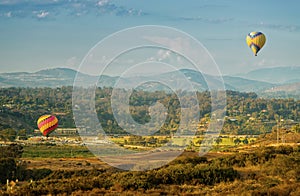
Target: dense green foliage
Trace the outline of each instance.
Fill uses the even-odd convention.
[[[9,144],[11,145],[0,146],[1,150],[0,151],[0,158],[20,158],[22,155],[23,151],[23,147],[19,145],[15,144]]]
[[[0,161],[0,174],[1,172],[0,179],[0,183],[4,184],[8,178],[9,179],[16,177],[14,175],[16,172],[16,164],[14,159],[12,158],[1,158]]]
[[[17,179],[22,180],[27,180],[31,179],[34,180],[38,180],[42,179],[47,176],[51,173],[51,170],[47,169],[38,169],[30,170],[25,168],[24,162],[19,159],[22,155],[23,151],[23,147],[19,145],[15,144],[11,144],[4,146],[0,146],[0,174],[1,172],[0,179],[0,183],[5,184],[7,179],[8,180],[13,180]]]
[[[36,121],[40,115],[49,113],[56,114],[59,120],[59,127],[75,127],[72,110],[72,87],[62,87],[60,88],[8,88],[0,89],[0,135],[2,139],[13,140],[18,136],[25,139],[24,132],[28,134],[32,132],[36,128]],[[271,132],[273,128],[280,119],[286,120],[281,124],[284,126],[289,122],[294,122],[299,121],[300,115],[300,101],[292,99],[268,99],[258,98],[255,93],[243,93],[231,91],[227,91],[227,117],[221,133],[228,134],[259,134]],[[157,134],[169,134],[177,130],[180,122],[180,102],[175,94],[170,94],[160,91],[154,92],[134,91],[130,98],[130,111],[133,119],[142,124],[149,122],[150,118],[148,108],[156,102],[163,104],[167,109],[168,114],[165,123],[157,132]],[[111,106],[111,99],[112,88],[98,88],[96,92],[96,96],[95,100],[97,113],[102,126],[108,134],[126,133],[118,124],[114,118]],[[200,111],[200,122],[204,124],[209,121],[210,111],[210,92],[197,92]],[[75,108],[88,107],[89,98],[88,94],[82,100],[81,105],[74,106]],[[177,92],[182,94],[184,102],[189,102],[192,98],[188,92]],[[183,134],[189,134],[191,130],[186,127]],[[192,119],[192,114],[189,115],[186,119]],[[189,125],[196,122],[188,122]]]

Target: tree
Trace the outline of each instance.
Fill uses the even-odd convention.
[[[294,125],[291,129],[292,131],[296,133],[300,133],[300,124],[298,124]]]
[[[16,170],[17,168],[15,160],[12,158],[1,158],[0,161],[0,174],[1,172],[0,179],[0,184],[4,184],[8,178],[10,180],[13,179],[15,176]]]
[[[234,139],[234,141],[235,145],[239,145],[241,142],[242,141],[238,138]]]
[[[20,145],[15,144],[11,144],[7,146],[1,146],[0,149],[0,158],[20,158],[22,155],[23,151],[23,147]]]
[[[248,144],[249,142],[247,138],[246,137],[243,141],[242,139],[243,144]]]
[[[18,134],[18,139],[21,140],[27,140],[27,136],[26,131],[27,130],[23,129],[19,131]]]
[[[221,142],[222,144],[222,138],[221,137],[217,137],[215,140],[215,141],[218,146]]]
[[[13,141],[16,139],[17,133],[14,129],[10,128],[2,130],[0,132],[0,138],[1,138],[6,141],[6,140]]]
[[[153,137],[152,135],[151,137],[147,139],[147,143],[151,145],[156,145],[158,143],[158,139]]]

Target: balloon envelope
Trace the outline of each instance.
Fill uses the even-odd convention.
[[[39,118],[37,122],[38,127],[41,132],[44,136],[47,136],[57,128],[58,124],[58,120],[55,116],[51,115],[44,115],[40,117]]]
[[[264,34],[260,32],[252,32],[248,34],[246,38],[247,45],[251,48],[252,52],[257,56],[257,54],[261,49],[264,45],[266,41],[266,38]]]

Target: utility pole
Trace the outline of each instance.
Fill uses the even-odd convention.
[[[279,128],[280,118],[280,114],[279,117],[277,124],[277,145],[279,142]]]

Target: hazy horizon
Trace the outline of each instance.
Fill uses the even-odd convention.
[[[75,68],[69,67],[46,67],[37,70],[29,71],[20,71],[4,72],[0,72],[0,74],[4,74],[21,73],[30,73],[28,74],[36,73],[42,71],[48,70],[63,69],[67,69],[71,70],[92,76],[100,76],[97,74],[82,72],[80,71]],[[291,68],[300,67],[300,66],[274,66],[274,67],[256,68],[258,69],[249,70],[246,72],[242,72],[230,74],[224,74],[221,76],[237,76],[259,70],[266,69],[286,68]],[[130,77],[135,76],[150,76],[158,74],[162,74],[171,72],[173,71],[167,70],[163,71],[161,70],[158,72],[149,72],[145,74],[145,72],[138,72],[135,74],[129,75]],[[118,76],[120,75],[108,74],[101,74],[103,75],[107,75],[113,77]],[[199,70],[194,69],[188,68],[188,70],[199,71]],[[180,70],[184,70],[184,68],[182,69],[178,69]],[[200,73],[205,74],[207,73],[204,73],[200,72]]]

